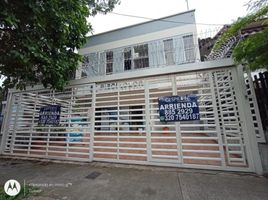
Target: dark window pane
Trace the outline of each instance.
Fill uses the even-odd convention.
[[[134,47],[134,69],[144,68],[149,67],[148,49],[148,44],[142,44],[144,45],[139,45]]]
[[[174,62],[174,57],[173,53],[174,53],[173,43],[173,39],[166,39],[168,40],[164,40],[164,49],[165,55],[166,65],[172,65],[176,62]]]
[[[195,60],[195,50],[193,38],[193,35],[185,35],[187,36],[183,36],[184,49],[185,53],[186,62],[194,62]]]
[[[142,44],[144,45],[139,45],[134,47],[134,51],[135,57],[148,57],[148,44]]]
[[[113,73],[113,52],[111,51],[107,52],[106,53],[106,74],[110,74]]]
[[[131,70],[132,66],[132,57],[131,48],[126,48],[124,51],[124,68],[125,72],[127,70]]]
[[[130,60],[125,60],[124,63],[124,70],[131,70],[132,61]]]
[[[149,67],[149,58],[141,58],[139,59],[135,59],[134,62],[134,68],[136,69]]]

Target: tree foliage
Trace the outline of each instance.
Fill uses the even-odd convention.
[[[74,72],[81,58],[77,53],[77,49],[81,48],[86,41],[86,34],[92,30],[91,26],[87,21],[87,17],[95,15],[99,12],[106,13],[112,10],[119,0],[22,0],[0,0],[0,7],[0,74],[7,77],[4,84],[9,87],[16,87],[24,90],[26,85],[33,85],[41,82],[46,87],[61,89],[66,85],[72,72]]]
[[[250,11],[247,16],[240,18],[234,23],[231,26],[222,36],[217,42],[214,49],[218,48],[229,38],[234,35],[239,35],[240,31],[248,26],[252,23],[257,22],[263,24],[263,30],[249,36],[245,38],[241,37],[239,42],[233,51],[232,55],[235,61],[240,64],[244,64],[253,70],[260,68],[268,68],[268,17],[268,0],[257,0],[248,2],[249,10]]]
[[[255,12],[259,10],[260,8],[264,8],[264,7],[268,6],[268,1],[266,0],[250,0],[246,5],[248,6],[248,10],[251,12]]]

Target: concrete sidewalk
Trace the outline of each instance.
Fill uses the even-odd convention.
[[[53,200],[57,199],[68,200],[234,200],[238,199],[249,200],[264,200],[268,199],[268,179],[248,174],[230,173],[214,171],[194,170],[184,170],[173,168],[150,167],[142,166],[134,166],[98,163],[86,164],[68,164],[8,159],[0,159],[0,184],[3,185],[9,179],[17,179],[22,185],[24,181],[41,189],[42,191],[38,196],[29,198],[39,200]]]

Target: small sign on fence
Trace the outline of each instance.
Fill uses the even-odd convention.
[[[193,95],[188,95],[184,96],[168,96],[160,97],[158,100],[159,110],[160,120],[161,122],[178,121],[185,121],[200,120],[199,108],[197,100],[197,96]]]
[[[49,105],[47,106],[41,107],[39,113],[39,124],[46,125],[58,125],[60,122],[61,106],[59,105]]]

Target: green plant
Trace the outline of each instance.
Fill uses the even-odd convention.
[[[268,32],[268,0],[257,0],[248,2],[250,12],[247,16],[239,18],[236,22],[234,22],[228,30],[218,40],[212,50],[217,50],[231,37],[239,34],[243,28],[247,28],[251,24],[256,22],[261,24],[264,29],[255,34],[252,34],[245,38],[241,38],[238,44],[234,49],[232,55],[235,61],[239,64],[243,64],[253,70],[260,68],[264,68],[268,69],[268,37],[267,38]]]
[[[45,86],[62,90],[70,78],[71,74],[75,72],[79,62],[83,58],[77,53],[77,49],[81,48],[86,41],[86,35],[93,30],[87,19],[89,16],[93,16],[99,12],[104,13],[111,11],[118,2],[118,0],[67,0],[63,1],[57,0],[0,0],[0,6],[1,10],[0,15],[0,74],[6,77],[4,84],[7,88],[16,87],[23,90],[28,84],[33,86],[37,83],[41,83]]]

